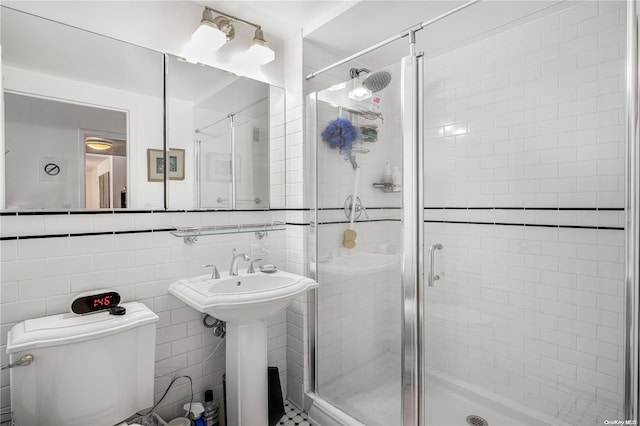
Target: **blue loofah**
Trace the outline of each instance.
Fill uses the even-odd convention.
[[[340,153],[344,155],[345,159],[349,159],[352,146],[355,141],[359,139],[360,135],[359,129],[351,123],[348,119],[342,118],[337,118],[329,123],[321,134],[322,140],[328,143],[332,149],[339,148]]]

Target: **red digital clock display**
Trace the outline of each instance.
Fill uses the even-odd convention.
[[[109,295],[93,298],[93,307],[95,308],[108,307],[112,305],[112,301],[113,295],[109,294]]]
[[[110,308],[119,304],[121,299],[119,294],[117,292],[109,291],[109,292],[80,296],[73,301],[71,307],[72,312],[76,314],[84,314],[106,310],[110,309]]]

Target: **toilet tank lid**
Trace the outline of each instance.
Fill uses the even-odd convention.
[[[143,325],[157,322],[160,318],[146,306],[138,301],[120,304],[126,308],[126,315],[110,315],[108,311],[80,316],[70,313],[61,314],[26,320],[15,325],[8,333],[7,353],[11,353],[84,341],[122,332]]]

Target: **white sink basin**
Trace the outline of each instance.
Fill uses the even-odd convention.
[[[238,324],[244,324],[258,320],[262,320],[281,312],[299,294],[318,285],[315,281],[309,278],[281,271],[271,273],[258,272],[251,274],[243,273],[236,276],[223,275],[218,279],[211,279],[209,274],[174,282],[169,288],[169,292],[190,306],[199,311],[210,315],[221,320]]]

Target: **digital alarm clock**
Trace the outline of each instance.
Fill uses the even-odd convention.
[[[81,315],[108,310],[118,306],[121,300],[121,298],[118,292],[111,290],[98,290],[81,294],[75,297],[71,303],[70,310],[76,314]]]

